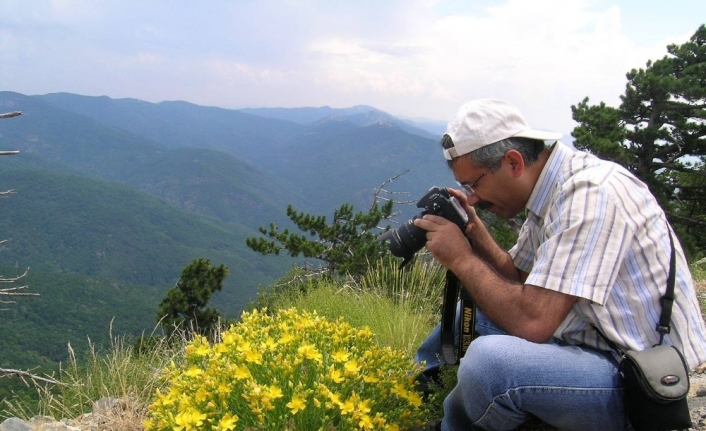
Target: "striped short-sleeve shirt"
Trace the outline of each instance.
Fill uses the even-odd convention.
[[[656,328],[661,310],[659,299],[666,289],[671,250],[668,224],[664,213],[645,184],[619,165],[570,148],[557,141],[527,204],[527,219],[520,230],[518,242],[510,251],[516,267],[528,273],[526,283],[578,297],[577,302],[553,335],[569,344],[583,344],[607,351],[612,350],[591,325],[598,327],[605,336],[622,348],[641,350],[656,344],[659,338]],[[692,368],[706,361],[706,331],[686,259],[678,241],[674,236],[676,255],[675,301],[672,312],[671,331],[664,341],[680,349]]]

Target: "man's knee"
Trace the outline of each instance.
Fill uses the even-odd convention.
[[[485,391],[495,392],[501,390],[514,380],[513,375],[517,368],[511,352],[511,345],[514,337],[503,335],[491,335],[477,338],[471,344],[459,364],[458,377],[459,383],[473,387],[477,390],[481,389]]]

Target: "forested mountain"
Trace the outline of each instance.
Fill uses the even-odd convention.
[[[290,121],[304,125],[310,125],[320,121],[328,119],[343,118],[359,126],[363,127],[379,123],[390,123],[409,133],[433,139],[438,139],[445,129],[446,123],[421,122],[409,120],[402,120],[370,106],[360,105],[349,108],[335,109],[327,106],[314,108],[310,107],[300,108],[246,108],[239,111],[267,118],[273,118]]]
[[[224,291],[214,296],[213,304],[232,317],[255,296],[258,286],[270,284],[292,266],[291,258],[258,255],[245,246],[245,238],[257,234],[256,228],[272,221],[286,227],[285,207],[291,203],[300,211],[330,216],[341,203],[353,203],[359,211],[369,209],[373,191],[388,179],[405,171],[409,172],[385,188],[409,195],[396,198],[416,201],[432,185],[449,185],[452,179],[439,152],[436,140],[374,108],[358,107],[323,114],[317,107],[313,122],[299,122],[239,111],[193,105],[185,102],[150,103],[138,100],[59,94],[28,96],[11,92],[0,92],[0,112],[22,111],[23,116],[0,120],[0,149],[21,151],[19,156],[0,157],[0,190],[15,190],[16,194],[0,201],[4,217],[0,238],[9,240],[0,250],[0,267],[11,269],[7,276],[30,266],[29,287],[43,298],[22,298],[0,317],[5,333],[41,331],[42,335],[23,337],[21,350],[16,338],[5,337],[8,352],[33,351],[24,357],[56,360],[56,346],[46,341],[50,338],[65,347],[68,337],[80,335],[92,328],[95,342],[108,335],[105,319],[129,320],[129,324],[119,324],[116,330],[134,333],[154,328],[158,300],[176,281],[183,266],[200,256],[230,268]],[[405,220],[419,210],[408,204],[400,217]],[[73,312],[47,312],[47,304]],[[288,112],[294,116],[302,114],[297,108]]]
[[[31,97],[72,112],[140,137],[168,148],[184,147],[216,150],[249,162],[273,176],[286,181],[289,187],[280,185],[272,189],[286,191],[290,202],[311,212],[328,213],[344,202],[352,202],[359,206],[369,206],[372,190],[389,178],[409,170],[405,176],[390,187],[396,191],[409,192],[411,200],[418,198],[433,185],[451,180],[434,139],[429,138],[429,133],[412,127],[379,110],[365,106],[339,110],[328,108],[305,108],[239,111],[199,106],[184,102],[165,102],[154,104],[132,99],[115,100],[105,97],[88,97],[62,93]],[[307,125],[281,119],[288,110],[294,118],[315,120]],[[251,115],[244,112],[271,115],[275,118]],[[301,112],[319,112],[315,115],[301,116]]]

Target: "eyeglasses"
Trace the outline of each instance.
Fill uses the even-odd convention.
[[[483,176],[485,176],[487,172],[485,172],[479,176],[476,180],[471,183],[470,184],[466,183],[457,182],[458,184],[466,195],[470,196],[475,194],[476,193],[474,189]]]

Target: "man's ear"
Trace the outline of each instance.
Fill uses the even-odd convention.
[[[524,171],[525,166],[525,162],[523,157],[519,151],[515,150],[508,150],[505,154],[504,158],[508,163],[512,170],[513,176],[517,177],[521,176]]]

